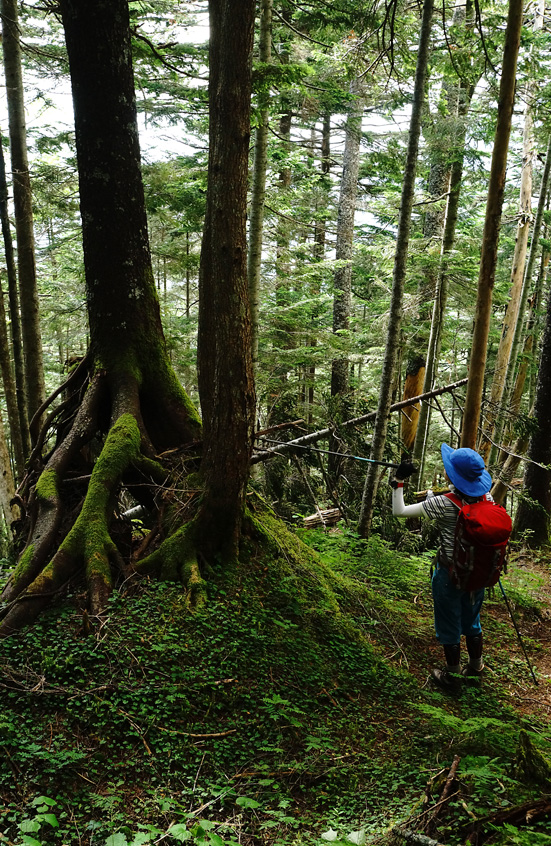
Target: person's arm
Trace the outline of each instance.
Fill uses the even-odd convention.
[[[397,486],[393,489],[392,496],[392,515],[400,517],[425,517],[426,513],[423,502],[406,505],[404,502],[403,489],[403,483],[400,483],[397,479]]]
[[[394,516],[405,517],[414,517],[425,516],[425,512],[423,508],[423,503],[417,503],[409,505],[405,505],[403,495],[404,480],[417,471],[415,467],[410,461],[403,461],[398,467],[394,478],[388,481],[393,489],[392,498],[392,512]]]

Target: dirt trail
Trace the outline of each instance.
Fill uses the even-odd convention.
[[[518,710],[528,715],[532,714],[548,721],[551,716],[551,565],[532,560],[532,555],[526,554],[514,559],[511,565],[511,580],[513,585],[515,578],[524,577],[533,580],[532,594],[539,606],[537,613],[530,613],[516,607],[507,588],[508,576],[503,579],[504,588],[508,594],[513,613],[538,683],[534,683],[529,667],[514,629],[510,614],[504,601],[487,605],[486,613],[510,626],[514,637],[517,653],[513,658],[519,669],[506,687],[510,697],[510,704]]]

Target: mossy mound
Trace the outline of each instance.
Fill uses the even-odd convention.
[[[424,689],[408,671],[396,646],[412,661],[422,617],[418,597],[426,563],[409,560],[407,574],[399,556],[379,541],[361,542],[350,533],[328,540],[326,561],[268,514],[253,516],[237,567],[208,577],[208,602],[192,613],[185,593],[177,585],[144,579],[127,582],[112,598],[107,614],[90,627],[76,593],[32,628],[0,643],[0,682],[2,686],[0,796],[5,810],[1,832],[15,844],[107,846],[161,842],[290,844],[316,842],[328,829],[380,833],[393,821],[408,817],[424,793],[428,774],[459,747],[489,755],[498,750],[506,767],[516,751],[515,718],[500,705],[495,693],[466,690],[462,701],[447,704],[441,694]],[[462,707],[476,720],[471,732],[462,735],[457,729]],[[498,728],[487,723],[483,746],[479,745],[482,721],[491,716]],[[308,537],[313,545],[323,545],[322,535]],[[506,724],[508,742],[500,744]],[[504,773],[496,767],[496,784]]]

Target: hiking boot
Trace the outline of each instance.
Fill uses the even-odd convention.
[[[466,664],[461,671],[461,675],[465,680],[467,682],[473,684],[479,684],[484,674],[484,665],[479,669],[474,668],[470,664]]]
[[[431,672],[431,679],[436,685],[446,692],[454,694],[458,692],[460,688],[461,680],[459,675],[454,673],[450,673],[446,668],[442,669],[437,668],[433,668]]]

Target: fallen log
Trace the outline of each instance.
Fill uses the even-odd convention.
[[[474,823],[470,824],[463,829],[464,835],[471,839],[476,836],[476,843],[483,843],[490,835],[483,831],[491,824],[492,830],[502,827],[507,824],[520,828],[524,825],[528,825],[551,818],[551,800],[548,796],[540,800],[533,800],[514,807],[498,811],[488,816],[481,818]]]
[[[342,517],[340,509],[336,507],[324,510],[321,510],[317,513],[304,517],[303,523],[305,528],[314,528],[322,525],[325,526],[336,524]]]
[[[303,447],[329,437],[335,432],[333,428],[328,427],[304,436],[255,453],[251,459],[251,464],[261,463],[276,456],[292,452],[294,448]],[[394,404],[390,407],[390,412],[398,411],[417,402],[421,402],[454,390],[466,384],[469,379],[465,378],[456,382],[411,398],[406,399]],[[339,425],[340,429],[360,425],[376,418],[376,410],[362,416],[345,421]]]

